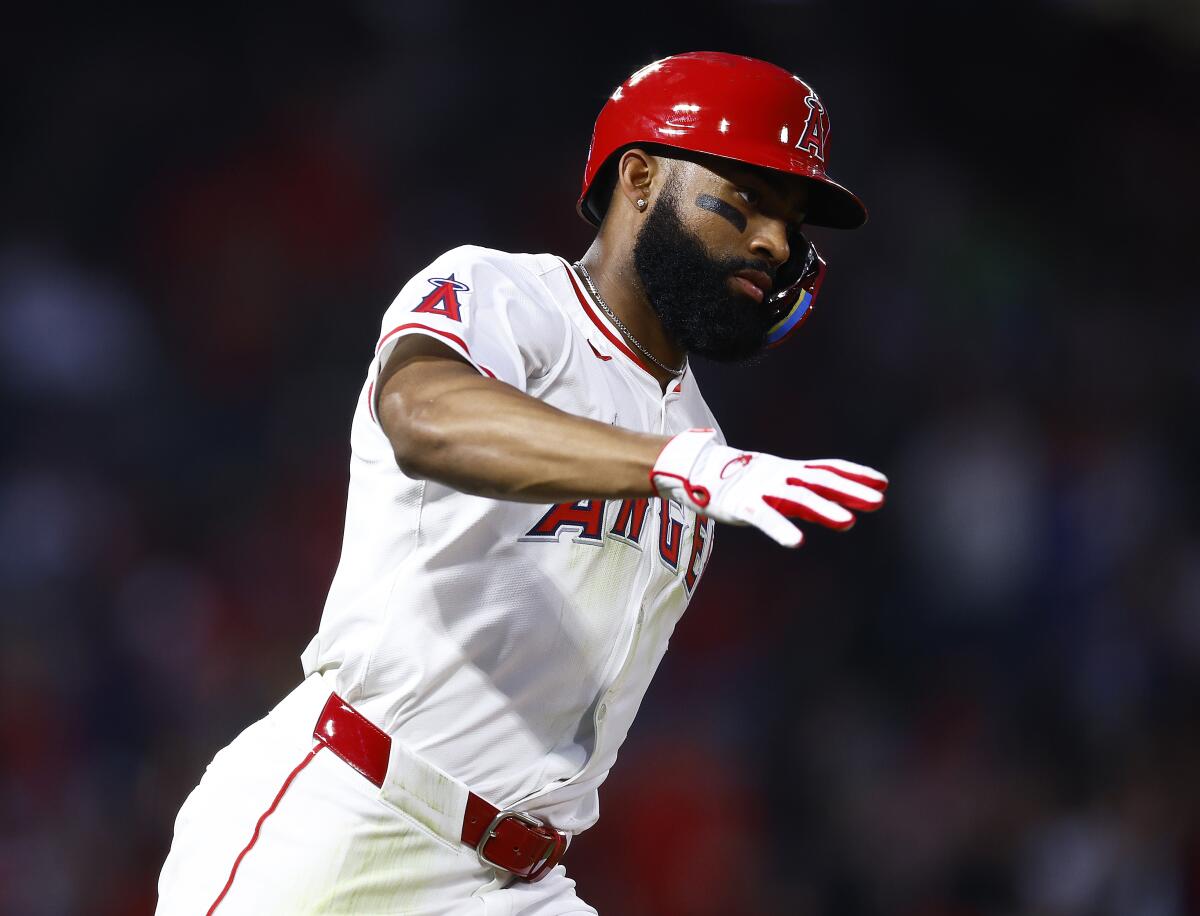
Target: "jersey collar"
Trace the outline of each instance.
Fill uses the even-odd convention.
[[[657,388],[660,383],[648,363],[627,344],[620,332],[605,315],[591,294],[579,281],[569,263],[559,257],[573,290],[584,313],[614,348],[631,363],[648,376]],[[682,380],[687,377],[690,365],[687,361],[682,375],[667,384],[667,393],[682,391]]]

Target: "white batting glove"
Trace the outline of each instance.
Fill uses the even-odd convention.
[[[856,519],[849,510],[872,511],[882,506],[888,478],[871,468],[839,459],[790,460],[763,453],[744,452],[714,443],[714,429],[690,429],[669,440],[650,472],[650,480],[661,496],[676,499],[693,510],[724,523],[755,526],[785,547],[799,547],[804,535],[788,518],[814,522],[839,530],[848,530]]]

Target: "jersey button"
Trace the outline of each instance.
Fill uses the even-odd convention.
[[[597,716],[598,721],[604,721],[607,713],[607,703],[601,703],[598,709]]]

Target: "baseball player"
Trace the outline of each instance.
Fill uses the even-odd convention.
[[[613,93],[598,117],[577,209],[599,232],[581,261],[466,246],[446,252],[408,282],[386,312],[353,418],[351,471],[343,551],[317,634],[301,657],[306,679],[276,707],[219,753],[180,811],[160,882],[159,913],[590,914],[560,862],[572,838],[598,820],[598,794],[667,645],[712,555],[717,523],[755,526],[784,547],[801,545],[796,519],[843,530],[882,502],[887,479],[870,468],[840,460],[799,461],[727,447],[687,362],[690,353],[737,361],[784,340],[808,316],[826,265],[800,231],[804,223],[854,229],[867,219],[860,200],[825,174],[830,123],[821,99],[802,79],[760,60],[707,51],[667,57],[638,70]]]

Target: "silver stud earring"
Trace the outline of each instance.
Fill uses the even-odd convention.
[[[636,200],[636,205],[639,210],[644,210],[648,202],[644,199],[640,198]]]

